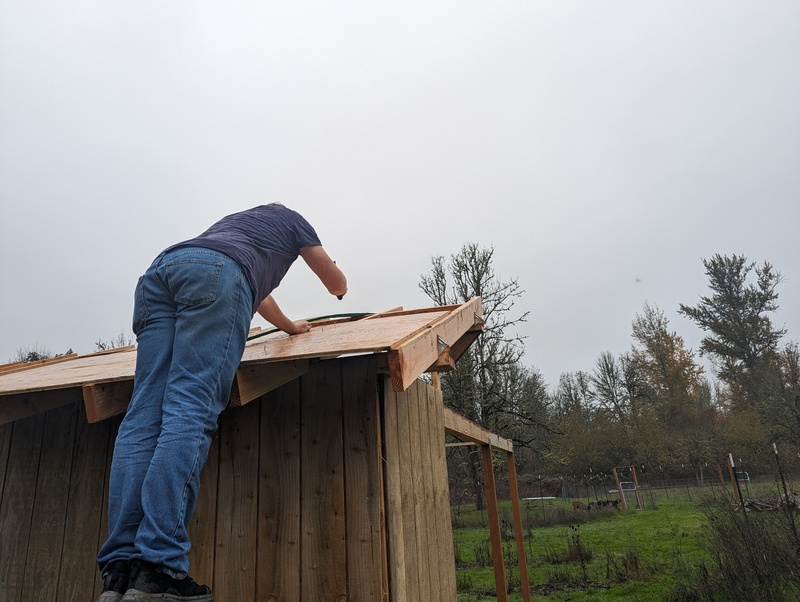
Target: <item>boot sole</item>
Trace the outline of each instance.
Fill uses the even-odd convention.
[[[205,594],[197,596],[181,596],[172,594],[160,593],[148,593],[133,589],[129,589],[118,602],[213,602],[214,599],[213,594]]]

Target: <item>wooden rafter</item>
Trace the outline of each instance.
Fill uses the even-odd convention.
[[[456,343],[465,333],[481,322],[483,312],[480,298],[476,297],[469,301],[447,312],[391,346],[388,355],[392,388],[397,392],[407,389],[410,384],[436,362],[443,350],[440,346],[444,342],[443,347]]]
[[[444,426],[446,434],[451,435],[463,440],[472,442],[481,445],[488,445],[496,449],[508,452],[513,451],[513,444],[511,440],[500,437],[448,408],[444,408]]]

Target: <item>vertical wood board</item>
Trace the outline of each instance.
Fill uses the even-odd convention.
[[[343,418],[345,482],[348,602],[371,602],[382,598],[382,578],[386,570],[382,560],[381,537],[383,526],[380,510],[380,448],[376,366],[373,357],[362,357],[343,362]]]
[[[433,390],[427,385],[419,380],[413,385],[417,392],[420,433],[421,437],[420,446],[422,461],[418,474],[422,477],[421,485],[425,507],[425,528],[424,532],[428,566],[430,571],[430,585],[431,599],[441,600],[440,578],[438,568],[438,559],[440,555],[440,548],[443,543],[437,539],[436,516],[437,507],[434,492],[435,481],[434,466],[434,446],[443,444],[441,439],[435,431],[436,423],[431,414],[432,407],[429,403],[429,396]]]
[[[61,602],[69,602],[92,599],[95,581],[98,576],[95,558],[98,550],[98,540],[102,525],[104,490],[106,486],[105,473],[109,443],[110,421],[89,425],[81,408],[78,413],[75,441],[72,457],[72,466],[64,529],[64,552],[60,570],[57,600]]]
[[[383,446],[384,454],[385,504],[387,551],[389,571],[388,577],[391,602],[409,600],[407,593],[407,585],[409,571],[406,570],[405,557],[405,547],[402,504],[402,480],[400,474],[400,457],[398,404],[398,394],[391,390],[388,377],[384,377],[382,381],[383,399]],[[417,574],[415,570],[410,572],[413,575]]]
[[[416,548],[413,552],[417,559],[419,579],[417,584],[419,595],[418,599],[432,599],[432,578],[429,553],[430,549],[427,530],[427,515],[430,510],[426,500],[425,449],[425,428],[426,422],[424,414],[420,412],[420,401],[419,389],[414,382],[407,392],[406,414],[408,422],[408,436],[405,441],[406,455],[405,461],[410,467],[411,480],[406,485],[413,492],[410,512],[415,528]]]
[[[216,597],[221,600],[255,599],[256,567],[256,555],[258,468],[259,404],[251,404],[227,413],[220,429],[219,483],[214,584]]]
[[[0,505],[2,502],[7,468],[13,428],[13,423],[8,423],[6,424],[0,425]]]
[[[24,578],[25,587],[21,597],[22,602],[39,602],[43,600],[56,600],[57,594],[69,490],[69,486],[77,416],[77,404],[71,404],[46,412],[44,433],[39,461],[37,484],[33,500],[32,521]]]
[[[6,479],[9,485],[5,487],[0,510],[0,599],[4,602],[17,602],[21,599],[24,583],[24,573],[31,527],[33,501],[35,493],[45,418],[45,414],[39,414],[14,423],[10,450],[6,472]]]
[[[454,602],[457,598],[455,561],[447,467],[444,443],[443,399],[441,391],[434,388],[428,388],[428,399],[430,406],[430,415],[434,423],[431,433],[433,456],[434,473],[432,480],[434,487],[436,526],[436,537],[438,544],[438,569],[440,593],[440,600]]]
[[[260,452],[259,514],[258,533],[259,548],[257,562],[257,599],[266,602],[276,602],[286,600],[300,600],[301,581],[300,564],[300,478],[300,398],[299,381],[294,381],[276,390],[262,400]]]
[[[219,489],[220,436],[219,429],[212,438],[206,463],[202,470],[197,502],[196,507],[188,528],[188,533],[192,546],[189,552],[190,574],[199,583],[203,583],[214,589],[214,581],[217,523],[217,497]],[[224,421],[224,413],[220,420]]]
[[[346,566],[344,476],[340,361],[317,363],[301,381],[301,501],[302,548],[301,569],[303,577],[301,600],[308,602],[330,601],[337,602],[345,600],[347,595]]]
[[[108,538],[108,506],[109,480],[114,450],[116,439],[123,416],[117,416],[109,420],[109,435],[107,445],[106,462],[104,474],[102,497],[100,528],[96,545],[98,552]],[[93,597],[97,599],[102,591],[103,585],[102,579],[99,571],[95,571],[94,588]]]
[[[401,515],[401,521],[403,533],[403,549],[407,594],[409,598],[417,600],[422,599],[420,586],[423,580],[422,575],[421,559],[418,547],[416,503],[414,484],[414,459],[409,444],[412,434],[409,416],[409,401],[410,391],[404,391],[393,396],[396,407],[397,423],[397,444],[394,458],[387,457],[387,461],[397,463],[399,467],[400,489],[400,498],[397,510]]]

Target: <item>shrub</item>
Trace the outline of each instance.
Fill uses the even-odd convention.
[[[745,600],[757,602],[786,602],[800,598],[800,542],[787,513],[794,510],[777,510],[765,512],[742,512],[727,499],[706,502],[704,509],[710,526],[704,544],[712,559],[710,566],[701,563],[687,581],[672,589],[666,598],[672,602],[689,602],[696,600],[731,602]]]

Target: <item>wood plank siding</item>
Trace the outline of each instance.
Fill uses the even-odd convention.
[[[378,355],[357,356],[309,362],[307,372],[246,405],[224,410],[202,475],[196,510],[190,525],[192,577],[211,586],[219,602],[239,601],[290,602],[456,602],[456,586],[444,448],[444,422],[441,392],[417,380],[404,392],[393,392],[390,377],[382,373]],[[0,426],[0,601],[9,602],[44,600],[69,602],[93,600],[102,588],[94,559],[106,536],[107,481],[114,440],[121,416],[89,424],[82,401],[76,401]]]

